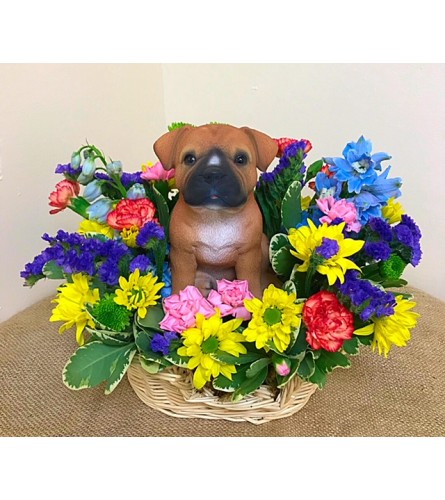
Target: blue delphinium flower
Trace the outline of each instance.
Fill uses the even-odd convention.
[[[174,332],[166,332],[162,334],[155,333],[151,341],[151,347],[152,351],[160,353],[164,355],[169,355],[171,342],[178,339],[178,335]]]
[[[92,202],[94,201],[101,196],[102,192],[101,189],[101,183],[99,180],[95,179],[88,184],[87,185],[84,190],[83,195],[83,196],[87,201]]]
[[[392,157],[386,153],[381,152],[371,155],[372,147],[372,143],[361,136],[357,142],[351,142],[347,144],[343,151],[344,158],[336,157],[332,157],[324,158],[324,160],[330,167],[330,171],[334,173],[336,178],[340,181],[347,182],[348,193],[360,193],[363,186],[373,184],[377,178],[377,170],[381,170],[381,162]]]
[[[319,198],[325,198],[331,196],[338,200],[342,189],[342,182],[334,177],[329,177],[323,172],[319,172],[315,178],[315,187],[318,194]]]
[[[136,199],[145,198],[146,194],[145,189],[143,185],[139,183],[136,183],[128,189],[127,194],[127,198],[130,199]]]

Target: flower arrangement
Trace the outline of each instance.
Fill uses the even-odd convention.
[[[193,372],[193,385],[199,392],[205,385],[218,393],[231,393],[231,399],[236,402],[265,384],[280,392],[295,376],[322,387],[333,368],[350,366],[350,359],[364,344],[386,357],[393,346],[405,346],[418,319],[411,296],[399,290],[408,283],[400,277],[408,263],[416,267],[421,257],[421,232],[396,199],[400,196],[401,179],[389,177],[390,166],[382,171],[382,163],[392,158],[386,153],[372,153],[372,143],[363,137],[345,146],[342,157],[325,157],[306,167],[305,160],[312,146],[308,140],[278,139],[278,164],[258,179],[255,195],[263,215],[264,231],[270,241],[270,264],[281,286],[269,285],[260,298],[250,294],[248,282],[220,280],[207,298],[193,285],[172,295],[169,261],[169,217],[178,197],[173,170],[165,171],[160,163],[142,165],[141,172],[125,173],[119,161],[108,161],[97,147],[87,144],[74,153],[69,164],[58,165],[55,172],[64,176],[49,197],[52,215],[69,208],[82,217],[77,233],[59,230],[55,236],[42,235],[48,245],[20,274],[30,287],[43,278],[62,280],[50,321],[62,323],[59,332],[75,328],[78,348],[63,370],[63,382],[73,390],[105,384],[105,394],[110,393],[122,379],[132,362],[139,362],[149,377],[174,365]],[[184,124],[172,124],[171,129]]]

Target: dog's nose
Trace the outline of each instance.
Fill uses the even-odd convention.
[[[207,170],[201,174],[201,177],[209,184],[215,184],[226,176],[226,175],[222,170],[218,169],[210,169],[212,170]]]

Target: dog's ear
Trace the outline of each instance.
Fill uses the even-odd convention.
[[[174,161],[175,157],[176,147],[178,140],[186,131],[190,129],[190,126],[185,126],[166,133],[156,140],[153,146],[154,151],[156,155],[159,159],[165,170],[171,170],[174,166]]]
[[[262,172],[266,171],[268,167],[276,156],[278,149],[278,145],[274,139],[267,135],[261,132],[251,128],[247,127],[240,128],[245,131],[250,138],[255,147],[257,154],[257,166]]]

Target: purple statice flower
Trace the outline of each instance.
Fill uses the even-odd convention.
[[[318,254],[324,258],[325,259],[329,259],[338,253],[338,252],[340,248],[338,242],[335,240],[324,237],[323,236],[321,245],[317,247],[316,252]]]
[[[100,267],[98,271],[98,275],[101,280],[105,283],[111,286],[116,286],[119,282],[120,272],[119,265],[119,261],[111,258],[105,261]]]
[[[80,168],[82,167],[74,168],[72,167],[70,162],[67,164],[58,164],[55,170],[55,173],[59,174],[63,174],[70,177],[77,177],[80,173],[82,169]]]
[[[105,173],[96,171],[94,175],[95,178],[99,180],[110,181],[111,181],[111,177]]]
[[[383,219],[379,217],[370,218],[368,222],[368,227],[373,231],[379,235],[382,240],[389,242],[391,242],[393,237],[391,226]]]
[[[131,262],[129,267],[130,271],[131,272],[135,272],[137,268],[138,269],[143,273],[147,272],[151,269],[152,265],[151,261],[147,256],[143,255],[138,255],[138,256],[134,258]]]
[[[43,268],[47,262],[53,261],[61,268],[63,272],[68,274],[83,273],[93,276],[97,273],[97,267],[99,267],[98,273],[105,283],[112,285],[117,284],[119,275],[119,261],[128,254],[129,250],[125,244],[114,240],[102,240],[97,238],[84,236],[77,233],[68,233],[60,229],[54,238],[45,233],[41,238],[51,245],[44,250],[31,263],[27,264],[20,275],[27,280],[43,277]]]
[[[390,257],[391,253],[391,249],[389,245],[384,241],[380,241],[374,242],[366,241],[364,246],[364,250],[367,255],[378,261],[386,261]]]
[[[124,187],[127,189],[133,185],[133,184],[138,183],[142,184],[143,182],[142,176],[142,172],[128,173],[123,172],[121,177],[121,181]]]
[[[422,256],[422,252],[420,244],[420,240],[422,235],[419,228],[412,218],[405,214],[403,214],[400,223],[393,227],[395,237],[398,241],[411,249],[411,263],[414,267],[418,265]]]
[[[343,284],[338,285],[339,291],[344,295],[349,297],[353,306],[359,308],[363,308],[359,314],[360,318],[364,321],[369,320],[372,316],[379,317],[393,315],[396,302],[393,294],[385,291],[375,286],[369,281],[360,279],[358,271],[350,270],[345,273],[345,280]]]
[[[153,221],[149,221],[142,227],[136,239],[136,244],[141,247],[145,247],[152,239],[161,240],[165,239],[165,233],[164,228],[157,223]]]
[[[171,342],[178,339],[178,335],[174,332],[165,332],[164,334],[160,334],[156,333],[153,337],[151,343],[151,348],[153,352],[157,352],[163,354],[164,356],[169,354],[170,350],[170,346]]]

